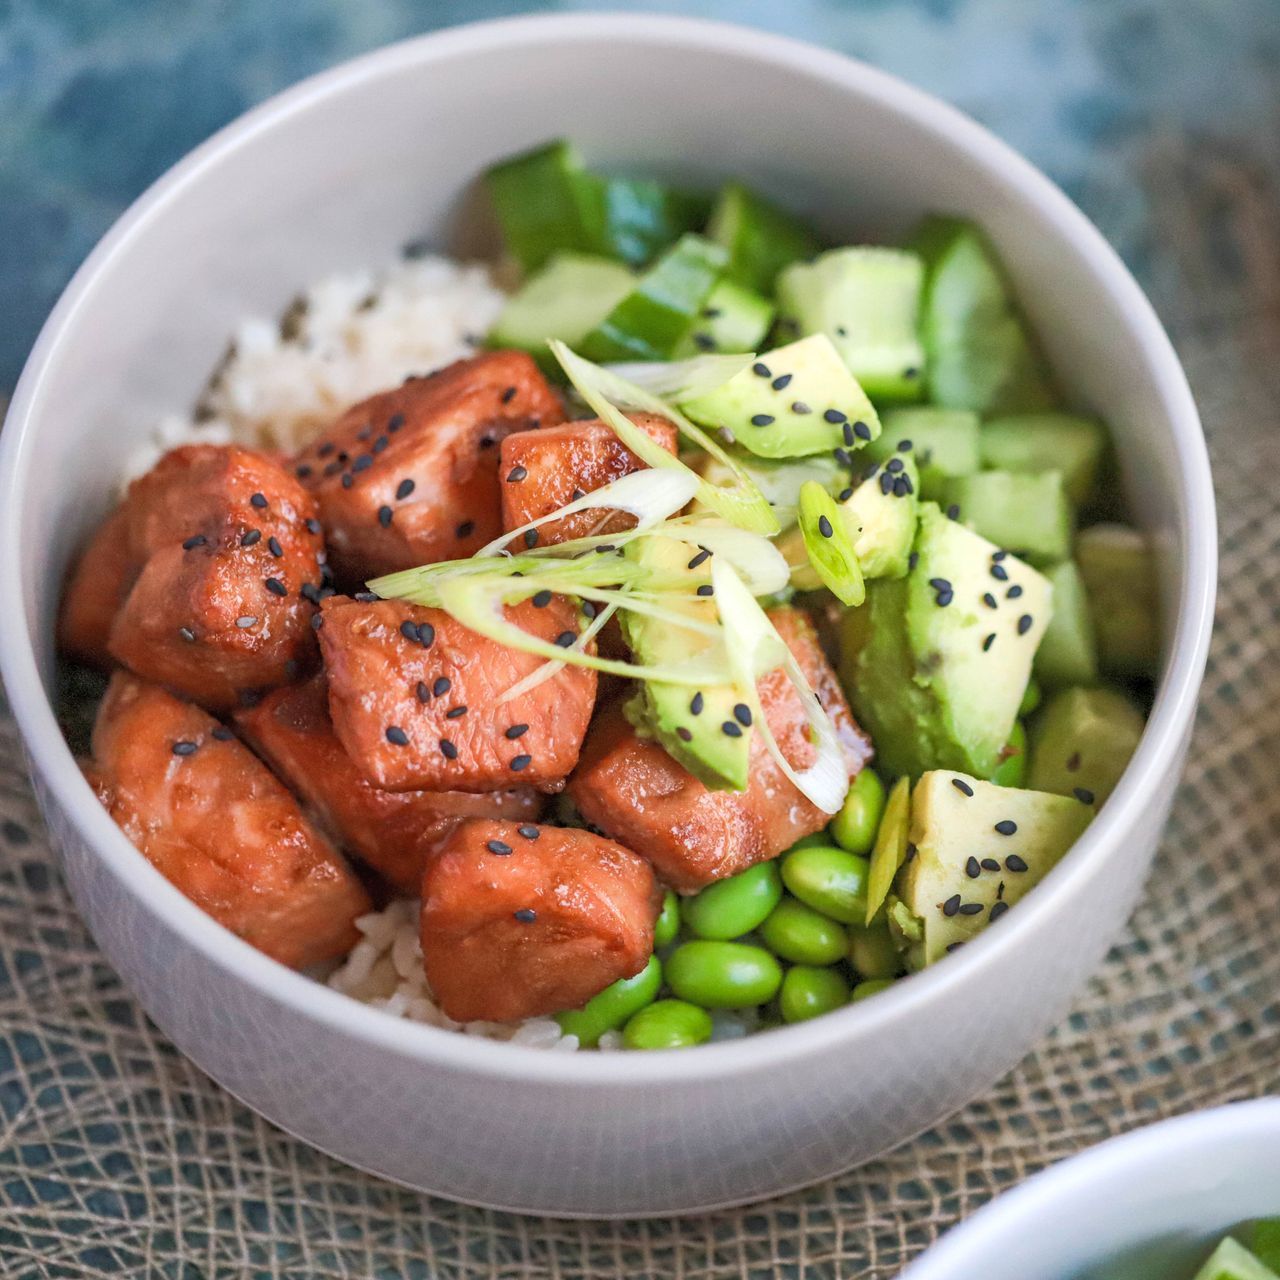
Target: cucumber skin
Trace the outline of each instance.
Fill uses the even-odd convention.
[[[725,247],[730,255],[726,272],[729,278],[760,294],[771,295],[777,274],[791,262],[813,256],[821,248],[816,235],[802,222],[739,183],[729,183],[722,189],[707,225],[708,238]]]
[[[656,181],[644,179],[606,178],[583,172],[576,179],[577,204],[586,239],[594,252],[634,267],[646,266],[687,232],[695,231],[704,224],[709,205],[705,197],[669,188]]]
[[[591,252],[593,246],[582,216],[576,179],[582,170],[582,160],[571,142],[559,140],[514,156],[488,169],[484,179],[509,252],[516,258],[527,273],[538,269],[554,254],[565,251]]]

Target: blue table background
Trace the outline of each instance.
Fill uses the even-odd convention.
[[[21,767],[16,728],[0,696],[0,1277],[100,1277],[513,1280],[842,1276],[886,1280],[937,1233],[1034,1169],[1139,1122],[1280,1088],[1280,787],[1280,680],[1275,652],[1280,626],[1280,432],[1280,0],[697,0],[610,7],[734,19],[819,42],[883,66],[969,110],[1057,179],[1118,247],[1154,300],[1185,363],[1208,430],[1220,497],[1223,567],[1218,629],[1190,766],[1164,848],[1138,914],[1067,1020],[991,1092],[937,1129],[861,1171],[754,1209],[674,1222],[602,1224],[525,1220],[430,1200],[344,1168],[271,1128],[186,1064],[148,1023],[87,936],[59,883]],[[392,39],[465,20],[598,6],[567,0],[0,0],[0,404],[62,284],[125,205],[188,148],[244,109],[299,77]]]

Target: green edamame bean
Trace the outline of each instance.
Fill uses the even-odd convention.
[[[829,824],[828,830],[837,845],[849,852],[865,856],[869,854],[874,844],[878,828],[885,808],[886,794],[884,786],[878,775],[871,768],[863,768],[849,789],[842,807]]]
[[[678,896],[670,889],[665,892],[661,910],[654,926],[654,950],[662,949],[674,942],[680,928],[681,916]]]
[[[831,845],[795,849],[786,855],[781,863],[781,874],[784,885],[798,899],[819,912],[843,923],[861,922],[865,920],[867,905],[866,899],[869,864],[867,859]]]
[[[713,940],[727,940],[739,937],[757,928],[778,903],[783,891],[777,863],[765,861],[738,874],[707,886],[684,904],[683,919],[690,931],[698,937]]]
[[[1012,752],[999,765],[992,775],[991,781],[997,785],[1012,788],[1019,788],[1025,785],[1027,770],[1027,741],[1025,729],[1021,721],[1016,721],[1010,736],[1008,746]]]
[[[710,1015],[703,1009],[681,1000],[663,999],[641,1009],[628,1020],[623,1030],[623,1044],[627,1049],[644,1050],[679,1048],[704,1043],[711,1037],[713,1026]]]
[[[849,931],[850,942],[849,959],[854,969],[862,980],[891,979],[897,975],[902,967],[900,955],[887,924],[879,923],[870,927],[853,926]]]
[[[836,969],[798,965],[789,969],[784,978],[779,999],[779,1006],[784,1022],[795,1023],[827,1013],[844,1004],[850,999],[849,985]]]
[[[1032,676],[1028,681],[1022,700],[1017,713],[1019,718],[1024,718],[1032,714],[1039,706],[1042,700],[1042,691],[1036,679]]]
[[[864,980],[855,985],[850,997],[850,1002],[858,1002],[876,995],[892,987],[896,980],[891,978]]]
[[[848,935],[838,922],[789,896],[781,900],[760,927],[760,934],[766,946],[782,959],[799,965],[822,966],[834,964],[843,959],[849,946]]]
[[[639,973],[629,978],[619,979],[590,999],[582,1009],[560,1012],[555,1017],[564,1033],[576,1035],[582,1047],[596,1047],[601,1035],[622,1026],[637,1012],[655,1000],[662,985],[662,969],[658,957],[654,954]]]
[[[762,1005],[775,997],[782,980],[782,970],[776,958],[761,947],[735,942],[712,940],[697,940],[681,944],[670,956],[665,967],[668,986],[679,998],[707,1009],[742,1008]]]
[[[802,838],[794,843],[787,852],[805,848],[827,846],[832,841],[825,831],[820,831]]]

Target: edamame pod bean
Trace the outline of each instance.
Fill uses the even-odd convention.
[[[999,765],[992,776],[991,781],[997,785],[1012,788],[1019,788],[1025,785],[1027,770],[1027,740],[1025,730],[1021,721],[1016,721],[1009,738],[1008,749],[1012,752]]]
[[[665,967],[668,986],[679,998],[707,1009],[755,1007],[766,1003],[776,995],[782,980],[782,971],[777,959],[762,947],[729,941],[697,940],[681,944],[670,956]]]
[[[779,1006],[784,1022],[795,1023],[827,1013],[844,1004],[850,999],[850,988],[842,975],[835,969],[798,965],[789,969],[784,978],[779,999]]]
[[[679,930],[681,918],[679,900],[674,891],[668,889],[665,893],[661,909],[654,927],[654,949],[658,950],[666,947],[674,942]]]
[[[760,927],[760,934],[766,946],[782,959],[799,965],[822,966],[834,964],[843,959],[849,946],[848,936],[839,923],[788,895],[781,900]]]
[[[678,1048],[704,1043],[711,1037],[713,1026],[711,1017],[705,1010],[681,1000],[663,999],[641,1009],[629,1019],[623,1031],[623,1044],[627,1049],[645,1050]]]
[[[886,978],[862,981],[855,985],[850,997],[850,1002],[858,1002],[876,995],[888,989],[894,985],[895,979]]]
[[[829,832],[837,845],[849,852],[865,856],[871,852],[885,806],[886,795],[884,785],[876,773],[868,767],[862,769],[850,787],[842,807],[829,824]]]
[[[1022,700],[1017,713],[1019,718],[1024,718],[1032,714],[1039,706],[1042,700],[1042,691],[1035,678],[1031,677],[1028,681]]]
[[[831,845],[795,849],[782,860],[781,874],[784,885],[794,896],[823,914],[843,923],[863,922],[868,904],[866,899],[869,864],[867,859]]]
[[[820,831],[804,837],[794,843],[787,852],[809,847],[828,846],[832,841],[825,831]]]
[[[850,962],[860,978],[865,980],[890,979],[896,976],[902,967],[901,958],[887,924],[879,923],[869,927],[852,926],[849,931],[850,942],[849,955]]]
[[[566,1011],[555,1015],[563,1033],[576,1035],[582,1047],[595,1047],[605,1032],[619,1028],[638,1011],[655,1000],[662,984],[661,963],[654,954],[639,973],[629,978],[619,979],[590,999],[582,1009]]]
[[[775,862],[763,862],[738,874],[707,886],[684,903],[683,918],[689,930],[698,937],[713,940],[727,940],[739,937],[757,928],[778,903],[783,891],[778,868]]]

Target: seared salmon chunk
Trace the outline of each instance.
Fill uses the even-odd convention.
[[[455,1021],[489,1020],[503,1022],[579,1007],[613,981],[637,974],[650,958],[661,892],[649,863],[620,845],[581,830],[476,819],[460,824],[428,865],[422,888],[421,938],[426,976],[437,1003]]]
[[[616,704],[600,715],[587,738],[581,761],[568,787],[572,799],[586,820],[650,860],[662,880],[681,893],[689,893],[782,853],[798,840],[822,829],[829,819],[790,782],[756,733],[751,744],[749,787],[744,791],[710,790],[671,757],[659,743],[640,737]],[[834,722],[851,779],[871,757],[870,743],[853,720],[840,687],[805,614],[787,607],[768,614]],[[760,679],[758,686],[768,723],[785,758],[796,769],[806,768],[815,758],[799,696],[780,668]]]
[[[78,661],[100,668],[110,667],[111,659],[107,649],[112,623],[136,576],[137,566],[129,546],[127,513],[123,506],[116,508],[98,528],[68,577],[58,623],[58,643],[61,650]]]
[[[132,581],[110,626],[109,655],[138,675],[165,685],[216,712],[233,707],[241,697],[290,680],[315,661],[316,645],[311,624],[322,575],[323,542],[313,500],[279,464],[263,454],[234,446],[196,446],[175,449],[130,487],[118,519],[123,519]],[[95,543],[71,590],[101,553],[101,544]],[[64,636],[70,622],[64,613]]]
[[[531,690],[502,703],[498,699],[546,660],[479,636],[442,611],[391,600],[364,602],[335,596],[323,602],[320,635],[335,733],[362,772],[374,785],[387,790],[453,790],[478,792],[522,785],[557,791],[576,763],[595,701],[597,678],[594,670],[567,665]],[[546,642],[575,638],[584,621],[572,602],[546,593],[506,608],[506,620]]]
[[[427,858],[464,818],[471,817],[505,818],[517,821],[536,821],[545,800],[539,792],[528,786],[476,794],[444,791],[387,792],[376,787],[361,774],[334,734],[328,711],[326,685],[321,677],[271,692],[255,707],[237,714],[236,722],[244,737],[293,791],[316,820],[346,852],[359,857],[405,895],[418,896]]]
[[[510,531],[541,517],[636,470],[644,469],[646,464],[624,446],[612,429],[600,420],[570,422],[552,428],[509,435],[502,442],[500,467],[503,528]],[[611,509],[593,509],[572,514],[538,527],[538,545],[549,545],[581,537],[619,532],[636,526],[635,516]],[[669,452],[676,453],[677,430],[671,422],[655,415],[632,414],[630,419]]]
[[[498,476],[500,442],[510,432],[559,423],[564,415],[558,398],[527,353],[497,350],[468,359],[357,404],[295,458],[295,474],[317,496],[335,568],[341,578],[352,583],[392,571],[469,555],[502,532]]]
[[[227,928],[263,952],[290,967],[303,968],[342,956],[358,938],[353,921],[371,908],[367,894],[341,855],[304,815],[296,799],[232,733],[203,710],[129,674],[119,671],[112,679],[95,723],[90,779],[103,805],[139,850],[177,888]]]

